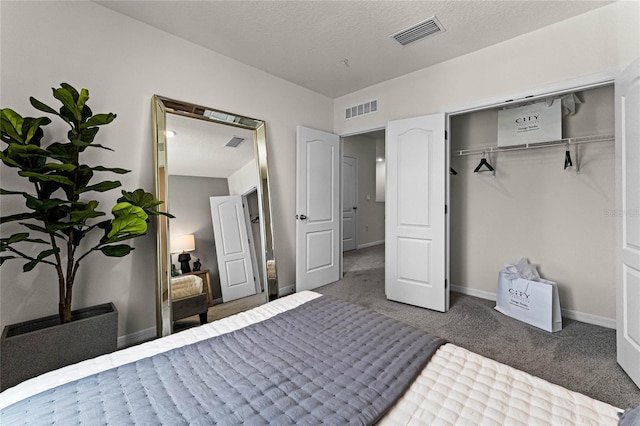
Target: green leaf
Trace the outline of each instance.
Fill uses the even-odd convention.
[[[112,172],[118,174],[125,174],[130,172],[132,171],[120,168],[108,168],[101,166],[98,166],[90,168],[95,171],[105,171]]]
[[[9,108],[5,108],[1,110],[3,120],[7,120],[7,123],[11,125],[11,128],[15,130],[15,133],[19,141],[24,142],[24,141],[20,135],[22,134],[22,127],[24,120],[18,113]],[[3,125],[3,131],[5,130]]]
[[[1,244],[3,248],[8,245],[13,244],[20,242],[30,242],[35,243],[48,244],[49,243],[41,239],[33,239],[29,238],[29,233],[19,233],[15,234],[8,238],[0,240]]]
[[[32,106],[37,109],[41,111],[57,115],[59,116],[60,115],[57,111],[43,103],[39,101],[33,97],[30,97],[30,101]]]
[[[27,272],[31,270],[41,261],[47,257],[53,255],[57,253],[59,253],[60,249],[58,248],[53,248],[55,249],[50,249],[40,252],[37,257],[24,265],[23,268],[23,272]]]
[[[146,220],[148,216],[147,215],[142,208],[133,205],[127,202],[121,202],[117,204],[112,208],[112,214],[116,217],[122,217],[128,215],[133,215],[143,220]]]
[[[78,100],[80,95],[74,87],[67,83],[64,82],[60,84],[62,88],[69,92],[71,95],[74,102],[78,102],[76,101]]]
[[[113,242],[115,238],[121,239],[124,238],[131,238],[146,233],[147,227],[147,222],[136,215],[124,215],[126,216],[121,216],[114,219],[111,224],[111,229],[107,236],[108,242]]]
[[[71,221],[77,223],[83,224],[89,219],[105,215],[106,213],[94,210],[98,207],[99,202],[95,200],[92,200],[85,204],[83,209],[75,208],[70,214]]]
[[[44,165],[45,169],[62,171],[71,172],[75,170],[76,169],[76,165],[75,164],[67,163],[48,163]]]
[[[115,151],[113,149],[99,144],[95,144],[90,142],[86,142],[79,140],[75,139],[77,140],[72,140],[71,142],[75,147],[82,148],[82,149],[90,147],[99,148],[111,151]]]
[[[21,213],[17,214],[8,216],[0,217],[0,224],[2,224],[14,221],[29,219],[36,219],[40,216],[36,213]]]
[[[2,152],[0,152],[0,159],[7,165],[11,167],[17,167],[19,168],[23,166],[17,162],[13,159],[9,157]]]
[[[128,255],[134,248],[127,245],[115,245],[111,246],[105,246],[100,248],[103,254],[107,256],[114,257],[122,257]]]
[[[0,188],[0,195],[20,195],[27,194],[26,192],[18,191],[11,191]]]
[[[117,115],[112,113],[106,114],[97,114],[90,118],[85,124],[86,127],[91,127],[109,124],[114,121]]]
[[[40,232],[49,234],[52,233],[55,237],[59,238],[64,239],[64,236],[62,234],[58,234],[54,232],[53,233],[46,229],[44,227],[33,224],[27,223],[22,223],[21,221],[20,225],[27,227],[29,229]]]
[[[33,156],[47,156],[47,151],[36,145],[32,144],[26,144],[10,143],[7,151],[7,155],[13,158],[16,156],[26,157]]]
[[[86,102],[89,98],[89,93],[87,89],[83,88],[82,88],[80,93],[78,97],[77,103],[76,103],[79,110],[82,111],[86,103]]]
[[[14,259],[18,258],[15,256],[1,256],[0,259],[0,267],[6,261],[10,259]]]
[[[52,174],[52,175],[33,172],[24,171],[20,171],[17,173],[21,176],[26,177],[33,178],[40,181],[51,182],[56,182],[65,185],[73,186],[75,184],[71,180],[63,176]]]
[[[143,189],[137,189],[136,191],[130,192],[123,190],[122,195],[117,201],[117,202],[126,201],[132,204],[140,207],[144,209],[148,207],[155,201],[153,195],[144,191]]]
[[[39,212],[46,212],[49,210],[68,203],[68,202],[63,200],[57,199],[44,199],[42,200],[32,196],[23,194],[24,198],[27,200],[26,205],[30,208]]]
[[[68,115],[64,113],[67,111],[62,111],[65,108],[71,113],[73,118],[77,121],[81,121],[82,117],[81,110],[77,106],[72,94],[67,88],[62,87],[57,89],[53,88],[53,93],[54,97],[60,101],[65,106],[61,110],[61,115]]]
[[[55,142],[48,147],[47,150],[50,157],[57,159],[66,163],[72,163],[74,159],[77,150],[73,145],[69,143],[65,143]]]
[[[29,233],[17,233],[19,234],[15,234],[8,238],[4,238],[0,240],[4,246],[5,243],[6,244],[11,244],[23,241],[29,238]]]
[[[51,119],[44,117],[34,119],[26,119],[24,124],[28,124],[28,129],[27,134],[25,138],[25,143],[30,143],[33,138],[38,130],[39,130],[41,126],[51,123]]]
[[[121,186],[121,183],[118,181],[106,181],[78,189],[78,193],[81,193],[90,191],[105,192],[116,188]]]

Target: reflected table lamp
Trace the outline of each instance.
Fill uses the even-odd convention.
[[[189,251],[195,251],[195,238],[193,234],[189,234],[172,238],[171,245],[171,249],[172,253],[180,253],[178,257],[178,261],[180,262],[180,268],[183,273],[192,272],[189,263],[191,257]]]

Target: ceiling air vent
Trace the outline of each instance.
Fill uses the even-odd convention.
[[[445,29],[434,15],[426,20],[394,34],[390,36],[403,46],[406,46],[412,43],[425,38],[445,31]]]
[[[243,142],[246,138],[242,137],[235,136],[227,142],[225,146],[234,148],[238,147],[239,144]]]
[[[373,113],[377,111],[377,100],[373,100],[365,103],[345,108],[345,118],[349,119],[364,115]]]

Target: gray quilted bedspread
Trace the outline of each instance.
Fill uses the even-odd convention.
[[[0,424],[114,425],[303,424],[373,424],[388,411],[444,341],[367,309],[327,296],[323,296],[272,318],[237,331],[179,348],[68,383],[17,403],[0,412]]]

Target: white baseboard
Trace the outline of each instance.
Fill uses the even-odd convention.
[[[386,243],[385,242],[385,240],[377,240],[379,241],[375,241],[367,243],[357,245],[357,249],[360,249],[374,246],[382,244]]]
[[[295,285],[293,284],[288,286],[282,287],[279,288],[279,297],[281,297],[289,295],[294,293],[295,291]]]
[[[155,338],[157,335],[156,331],[156,327],[153,327],[135,332],[127,335],[119,336],[117,339],[117,345],[118,349],[134,345],[142,342],[148,340]]]
[[[594,315],[571,310],[562,308],[562,313],[563,317],[574,320],[586,323],[597,325],[608,328],[613,329],[617,329],[617,323],[616,319],[613,319]]]
[[[616,319],[608,318],[562,308],[562,316],[569,319],[600,326],[613,329],[616,329]],[[451,285],[451,291],[452,291],[489,300],[496,301],[496,294],[489,292],[453,285]]]
[[[460,293],[480,298],[488,300],[496,301],[496,293],[487,292],[479,290],[453,285],[451,285],[451,291]]]

